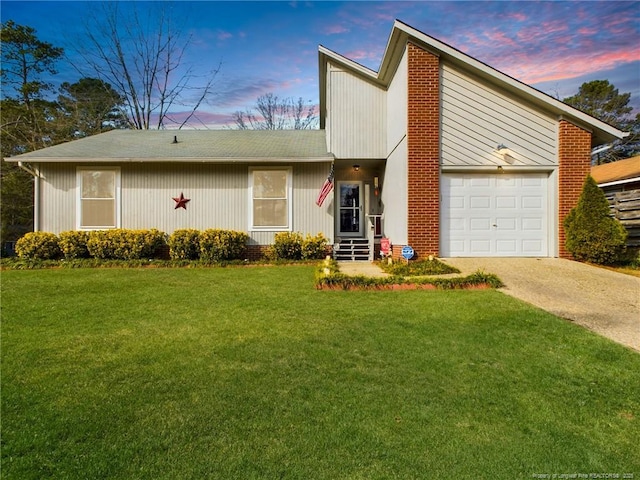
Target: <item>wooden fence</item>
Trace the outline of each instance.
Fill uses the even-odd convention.
[[[611,214],[621,222],[628,232],[627,245],[629,246],[640,247],[640,189],[618,192],[604,192],[609,202],[611,210]]]

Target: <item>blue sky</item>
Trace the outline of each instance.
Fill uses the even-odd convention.
[[[186,63],[193,65],[199,75],[206,75],[221,62],[222,67],[215,80],[215,94],[199,113],[199,124],[215,128],[232,124],[230,113],[251,107],[259,95],[272,91],[282,97],[300,97],[315,104],[318,100],[318,71],[317,46],[321,44],[374,70],[378,69],[394,19],[398,19],[546,93],[562,98],[574,94],[584,81],[606,78],[622,92],[631,92],[634,109],[640,113],[640,2],[593,1],[583,2],[480,1],[402,2],[329,1],[321,2],[242,2],[178,1],[171,4],[172,15],[184,25],[183,32],[193,37]],[[85,18],[100,11],[101,2],[1,0],[1,21],[10,20],[35,28],[40,39],[64,48],[73,62],[73,46],[82,43]],[[65,60],[58,64],[59,73],[53,83],[78,80],[79,75]],[[123,2],[119,8],[144,10],[155,6],[152,2]]]

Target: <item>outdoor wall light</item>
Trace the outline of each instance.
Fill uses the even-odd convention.
[[[496,150],[499,154],[504,155],[508,153],[508,147],[503,144],[499,144],[498,146],[497,144]]]
[[[515,162],[515,158],[511,155],[510,150],[508,147],[503,144],[499,144],[495,149],[498,154],[502,156],[502,160],[507,163],[509,164],[513,164]]]
[[[504,174],[504,170],[502,166],[498,166],[497,169],[498,173],[502,174],[503,172]]]
[[[360,170],[360,165],[358,164],[354,164],[353,167],[354,171],[357,172]]]

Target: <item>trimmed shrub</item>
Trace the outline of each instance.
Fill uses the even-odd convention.
[[[199,241],[200,259],[206,262],[216,262],[243,259],[246,253],[246,244],[248,240],[248,235],[242,232],[227,230],[209,229],[199,233]]]
[[[56,258],[60,256],[60,251],[58,238],[55,234],[46,232],[28,232],[16,242],[15,251],[18,257],[22,259],[41,260],[47,260]]]
[[[322,233],[318,233],[317,235],[312,237],[309,233],[302,242],[301,247],[301,257],[304,259],[323,259],[326,254],[326,247],[328,240]]]
[[[280,232],[275,234],[274,243],[270,248],[271,255],[276,259],[281,260],[300,260],[302,257],[302,249],[303,237],[298,232]]]
[[[115,229],[109,230],[93,231],[89,233],[89,239],[87,243],[87,247],[89,252],[93,257],[101,259],[115,259],[130,260],[148,258],[152,258],[158,248],[164,244],[164,234],[156,229],[146,230],[137,230]]]
[[[200,254],[200,246],[199,242],[200,232],[194,229],[180,229],[175,231],[169,236],[168,243],[167,241],[170,251],[170,258],[174,260],[195,260],[199,258]]]
[[[68,260],[80,258],[89,258],[89,252],[87,248],[87,243],[89,239],[89,232],[83,231],[67,231],[59,233],[59,245],[63,255]]]
[[[625,251],[627,232],[618,220],[610,216],[610,208],[603,191],[597,185],[592,177],[588,176],[583,186],[583,190],[577,205],[569,214],[564,221],[566,236],[566,247],[576,260],[590,262],[598,264],[612,264],[620,260]]]

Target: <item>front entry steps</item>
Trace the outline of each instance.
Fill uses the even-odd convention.
[[[344,238],[339,240],[339,241],[334,248],[333,257],[336,261],[369,261],[370,253],[369,243],[367,239],[355,238],[350,238],[346,239]]]

